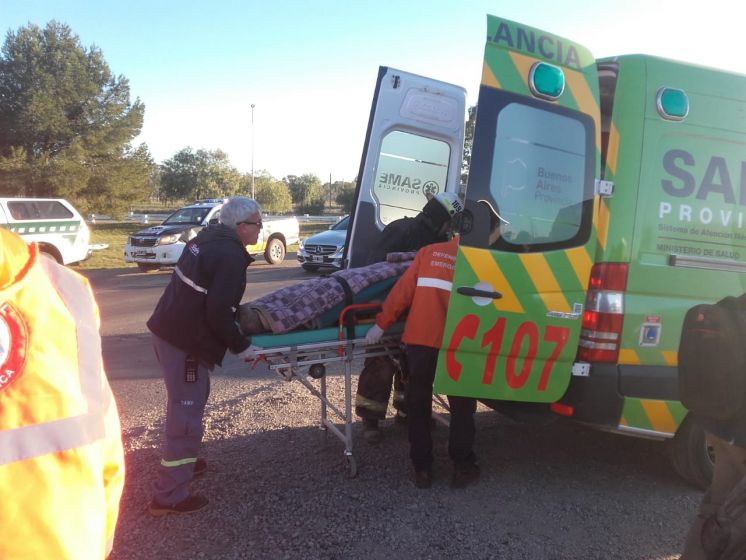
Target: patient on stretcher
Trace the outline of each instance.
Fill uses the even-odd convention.
[[[329,276],[313,278],[299,284],[281,289],[253,301],[240,305],[237,314],[239,325],[243,333],[249,335],[269,332],[279,334],[300,329],[316,329],[337,324],[340,313],[345,306],[355,303],[365,303],[384,300],[386,294],[396,281],[410,265],[416,253],[390,253],[385,261],[358,268],[337,271]]]

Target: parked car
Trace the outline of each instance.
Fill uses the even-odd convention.
[[[303,268],[308,271],[315,271],[323,268],[339,270],[343,267],[343,254],[349,220],[349,216],[345,216],[326,230],[315,234],[300,242],[297,257]]]
[[[197,202],[179,209],[168,217],[162,224],[139,231],[128,238],[124,251],[124,261],[136,263],[142,272],[158,269],[161,266],[172,266],[176,264],[187,242],[196,236],[206,225],[218,223],[220,210],[224,202],[221,198]],[[263,225],[257,244],[246,247],[251,255],[263,255],[268,264],[280,264],[284,259],[288,246],[299,241],[299,225],[296,217],[272,217],[264,216]]]
[[[65,265],[82,261],[90,256],[92,248],[89,244],[90,234],[88,227],[80,214],[67,200],[47,198],[4,198],[0,199],[0,227],[4,227],[18,234],[28,242],[37,242],[40,251],[50,256],[60,263]]]

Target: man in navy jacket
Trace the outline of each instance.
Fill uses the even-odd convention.
[[[160,467],[152,489],[151,514],[158,516],[173,513],[188,513],[204,508],[209,501],[203,495],[189,495],[188,485],[193,476],[201,474],[206,470],[206,461],[197,457],[203,434],[203,415],[209,392],[209,372],[217,365],[221,365],[227,349],[245,360],[251,359],[254,351],[249,337],[242,334],[236,323],[236,312],[246,286],[246,269],[253,260],[244,247],[256,243],[262,226],[261,208],[254,200],[243,197],[233,197],[224,204],[220,213],[220,224],[209,226],[186,245],[171,279],[147,325],[151,331],[155,351],[163,372],[168,396],[165,434]]]

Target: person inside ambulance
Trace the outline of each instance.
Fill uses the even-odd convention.
[[[432,467],[433,459],[431,430],[432,390],[439,351],[442,345],[443,333],[455,266],[459,238],[455,237],[449,241],[428,245],[419,251],[413,263],[391,290],[384,303],[374,325],[366,334],[366,344],[378,343],[383,335],[408,309],[402,340],[406,347],[406,356],[409,369],[407,400],[410,458],[414,468],[414,481],[417,488],[429,488],[432,483]],[[450,412],[449,455],[453,463],[451,487],[462,488],[475,481],[480,473],[473,450],[475,434],[474,414],[476,410],[476,399],[448,395]]]
[[[106,558],[112,549],[125,475],[124,455],[117,407],[103,367],[98,310],[88,280],[41,254],[37,243],[28,245],[16,234],[0,227],[0,558],[93,560]]]
[[[381,239],[368,257],[368,264],[384,261],[389,253],[416,251],[427,245],[448,240],[454,224],[463,209],[463,205],[457,195],[451,192],[441,192],[429,198],[419,214],[413,218],[407,217],[401,218],[390,223],[383,229]],[[393,405],[396,410],[395,420],[400,424],[406,423],[406,377],[402,371],[407,369],[405,363],[400,364],[388,357],[384,356],[372,359],[367,359],[359,377],[355,401],[355,412],[364,421],[364,437],[368,443],[377,444],[383,439],[379,427],[379,421],[385,418],[393,383]]]
[[[386,260],[386,255],[393,252],[405,252],[416,251],[428,244],[446,241],[449,239],[454,217],[463,210],[463,206],[457,195],[451,192],[440,192],[433,196],[428,194],[426,203],[421,210],[414,218],[404,217],[394,221],[385,226],[375,248],[368,257],[367,263],[370,264]]]

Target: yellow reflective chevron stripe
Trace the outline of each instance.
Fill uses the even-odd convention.
[[[192,457],[188,458],[184,458],[182,459],[169,461],[164,459],[161,460],[161,466],[169,468],[177,467],[188,464],[192,463],[196,463],[197,459],[196,457]]]
[[[663,401],[647,400],[641,400],[641,404],[651,422],[654,426],[654,430],[670,433],[675,433],[677,426],[667,406]]]
[[[626,349],[622,348],[619,352],[618,364],[627,365],[640,365],[641,361],[636,351],[631,349]]]
[[[544,302],[545,307],[549,310],[569,313],[571,309],[570,305],[552,271],[544,255],[539,253],[521,255],[520,259],[523,265],[526,269],[535,287],[536,291]]]
[[[667,351],[663,350],[661,353],[667,366],[678,366],[678,351]]]
[[[607,148],[606,165],[608,167],[612,174],[616,174],[616,172],[619,144],[619,134],[617,129],[613,122],[612,122],[609,134],[608,144]]]
[[[625,397],[622,416],[619,422],[619,429],[630,431],[634,430],[666,436],[671,436],[675,434],[680,424],[687,415],[687,411],[680,402],[663,400]]]
[[[600,200],[598,208],[597,219],[595,220],[597,239],[602,249],[605,250],[607,241],[609,220],[609,212],[606,200],[601,197],[596,197],[601,199]]]
[[[498,89],[501,87],[493,72],[485,60],[483,64],[482,79],[481,84]]]
[[[566,256],[572,267],[582,287],[586,285],[590,276],[590,272],[593,265],[592,259],[586,247],[578,247],[580,248],[569,249],[565,251]]]
[[[488,250],[461,246],[460,249],[472,270],[480,282],[488,283],[502,294],[502,298],[493,300],[493,304],[497,310],[518,313],[523,313],[524,309],[499,266]]]

